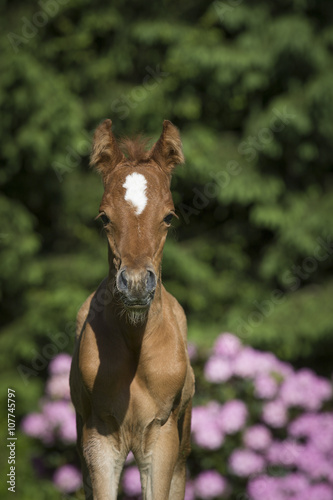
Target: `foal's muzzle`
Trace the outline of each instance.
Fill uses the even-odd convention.
[[[141,308],[148,307],[154,296],[157,282],[155,272],[150,268],[146,268],[138,270],[128,268],[125,266],[118,271],[116,283],[123,303],[126,307]]]

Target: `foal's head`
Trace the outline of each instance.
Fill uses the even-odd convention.
[[[171,122],[164,120],[161,137],[150,150],[146,151],[143,144],[138,141],[123,141],[123,147],[119,146],[111,130],[112,120],[105,120],[95,131],[91,163],[102,174],[104,185],[104,193],[100,206],[99,216],[103,223],[108,238],[110,271],[108,279],[112,281],[123,308],[129,313],[128,317],[134,321],[144,317],[151,303],[160,279],[160,268],[164,243],[174,214],[174,207],[170,189],[171,172],[176,165],[184,162],[180,137],[177,129]]]

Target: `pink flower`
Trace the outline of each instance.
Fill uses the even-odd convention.
[[[264,426],[259,424],[248,428],[246,430],[243,437],[244,443],[247,447],[252,449],[256,451],[261,451],[266,449],[270,445],[272,441],[272,437],[270,431]]]
[[[333,490],[331,486],[326,483],[318,483],[311,486],[306,495],[304,500],[332,500],[333,496]]]
[[[44,444],[52,444],[54,440],[53,435],[52,429],[48,421],[43,414],[39,413],[31,413],[23,418],[21,424],[21,428],[24,433],[29,436],[36,438],[41,439]]]
[[[234,361],[233,369],[235,374],[241,377],[246,378],[252,378],[260,374],[268,374],[275,371],[277,369],[279,362],[277,358],[271,353],[258,351],[250,347],[245,347],[239,354]]]
[[[69,374],[70,370],[71,364],[72,359],[70,355],[66,353],[61,353],[53,358],[49,365],[48,369],[50,374],[55,375],[61,374],[65,374],[65,373]]]
[[[211,401],[205,406],[198,406],[193,408],[192,413],[192,418],[191,423],[192,431],[194,432],[198,431],[201,427],[206,425],[207,419],[218,419],[221,408],[221,405],[215,401]]]
[[[133,453],[130,451],[125,461],[125,465],[127,465],[131,463],[135,460]]]
[[[301,438],[302,437],[311,437],[314,431],[320,424],[320,415],[313,413],[305,413],[300,416],[290,423],[289,428],[289,432],[292,436]]]
[[[187,481],[186,484],[184,500],[195,500],[195,490],[194,483],[191,481]]]
[[[319,450],[323,452],[328,452],[332,451],[333,435],[333,413],[324,413],[318,416],[317,425],[315,425],[310,433],[310,442]]]
[[[65,465],[57,469],[53,477],[53,481],[55,485],[61,492],[65,493],[69,493],[73,492],[77,490],[81,487],[82,481],[82,477],[80,471],[75,467],[71,465]]]
[[[244,426],[248,415],[248,411],[246,405],[240,400],[235,399],[228,402],[223,405],[219,413],[219,424],[223,432],[227,434],[232,434],[241,430]]]
[[[273,401],[267,403],[263,406],[262,417],[265,423],[275,428],[283,427],[287,422],[287,411],[285,406],[282,401],[277,400]]]
[[[76,419],[74,407],[69,401],[59,400],[45,402],[42,411],[42,415],[48,425],[50,432],[52,432],[54,437],[57,437],[67,443],[74,443],[76,440]]]
[[[224,435],[219,426],[215,421],[208,420],[204,426],[194,433],[194,442],[202,448],[213,450],[220,448],[224,441]]]
[[[252,377],[256,376],[257,370],[257,351],[250,347],[245,347],[239,354],[234,361],[233,369],[235,374],[243,378]]]
[[[270,464],[282,466],[287,467],[295,466],[300,456],[303,451],[303,445],[302,445],[292,440],[288,439],[283,441],[275,441],[272,443],[267,451],[267,459]]]
[[[53,428],[60,427],[63,423],[66,420],[75,414],[74,408],[70,402],[62,400],[54,400],[56,401],[51,401],[44,403],[42,413],[45,418]]]
[[[310,413],[308,414],[304,414],[300,416],[291,423],[289,427],[289,431],[292,436],[300,438],[307,438],[307,441],[319,450],[323,452],[329,452],[332,450],[333,436],[333,413],[327,413],[318,414],[314,413]]]
[[[41,428],[45,427],[46,422],[45,419],[42,414],[38,413],[32,413],[24,417],[21,423],[21,428],[24,433],[32,437],[39,437],[40,435]]]
[[[302,447],[302,451],[297,458],[296,463],[299,468],[306,473],[308,477],[316,480],[320,479],[324,477],[328,477],[332,468],[332,463],[329,463],[321,452],[312,445],[306,445]]]
[[[218,336],[215,342],[214,347],[214,353],[219,356],[227,358],[233,358],[239,353],[242,348],[242,345],[238,337],[230,333],[223,333]]]
[[[264,475],[262,475],[250,480],[248,484],[248,490],[251,500],[294,500],[298,499],[307,500],[307,496],[306,496],[309,486],[307,479],[302,475],[298,473],[292,473],[282,477],[271,477]]]
[[[208,360],[205,366],[204,371],[205,378],[210,382],[215,383],[219,383],[224,382],[231,378],[233,374],[232,367],[230,361],[219,356],[211,356]]]
[[[278,490],[276,482],[276,478],[267,476],[266,475],[262,475],[249,480],[248,484],[247,491],[251,499],[252,500],[283,500],[279,494],[278,495]]]
[[[66,443],[75,443],[77,438],[76,419],[76,417],[74,413],[70,413],[62,423],[59,428],[59,438]]]
[[[296,406],[310,410],[316,410],[320,409],[324,401],[328,399],[332,396],[332,388],[330,382],[327,380],[318,376],[308,369],[302,369],[285,380],[281,387],[280,396],[281,400],[285,402],[286,405],[291,406]]]
[[[257,366],[256,373],[258,374],[275,372],[277,368],[279,365],[279,361],[273,353],[269,352],[256,351]]]
[[[202,406],[193,408],[192,415],[192,429],[194,441],[200,447],[213,450],[219,448],[222,444],[224,440],[224,435],[220,425],[219,424],[219,415],[221,406],[218,403],[212,402],[204,407]]]
[[[255,396],[262,399],[269,399],[273,398],[276,394],[278,389],[278,385],[276,381],[271,375],[267,374],[259,374],[254,380]]]
[[[283,379],[285,379],[290,376],[294,373],[294,369],[293,368],[290,364],[277,359],[276,360],[276,361],[273,372],[281,376],[282,376]]]
[[[47,381],[46,388],[46,392],[48,396],[55,399],[59,398],[70,399],[70,394],[69,377],[67,372],[53,376]]]
[[[265,460],[259,455],[250,450],[244,449],[235,449],[232,453],[229,458],[229,466],[232,472],[236,475],[241,477],[245,477],[262,472],[265,466]]]
[[[125,469],[122,482],[125,493],[130,496],[136,496],[140,495],[141,491],[141,485],[139,469],[135,466],[132,466]]]
[[[195,492],[198,497],[204,500],[207,500],[215,498],[220,497],[225,494],[227,488],[227,484],[225,479],[217,472],[213,470],[209,470],[200,473],[195,481]]]
[[[290,494],[296,494],[305,493],[309,487],[309,483],[307,478],[302,474],[298,472],[294,473],[291,473],[283,477],[281,477],[278,483],[279,489],[285,493]]]

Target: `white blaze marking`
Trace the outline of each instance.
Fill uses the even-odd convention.
[[[138,215],[142,213],[147,203],[147,197],[145,193],[146,192],[147,182],[145,177],[141,174],[135,172],[127,176],[123,185],[126,190],[125,196],[125,200],[133,204],[136,209],[136,214]]]

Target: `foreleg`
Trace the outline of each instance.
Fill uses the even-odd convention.
[[[179,440],[180,444],[179,449],[179,453],[172,479],[169,497],[169,500],[184,500],[186,481],[186,461],[191,450],[191,418],[192,404],[190,401],[184,413],[179,420],[178,424]]]
[[[179,451],[179,439],[176,416],[172,413],[166,423],[162,426],[154,421],[146,430],[143,439],[141,452],[136,455],[141,477],[143,500],[169,500],[170,487]]]
[[[107,427],[100,423],[98,427],[90,422],[83,424],[82,430],[82,448],[84,481],[86,500],[116,500],[119,481],[125,458],[115,445],[115,440],[112,435],[108,434]]]

